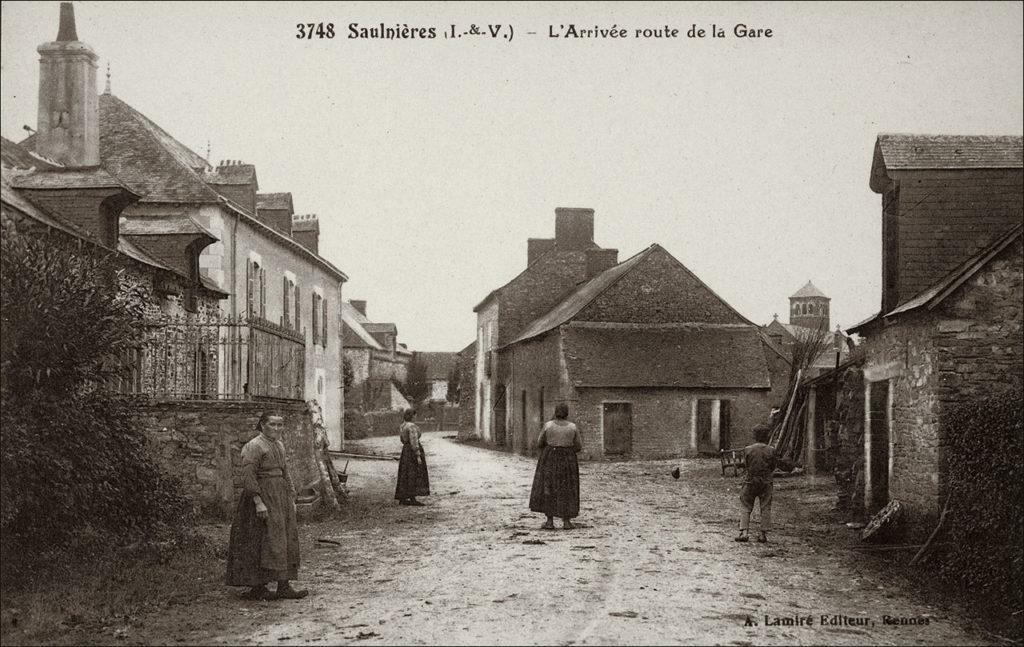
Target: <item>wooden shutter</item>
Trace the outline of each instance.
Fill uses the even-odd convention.
[[[296,285],[294,289],[295,317],[295,329],[301,332],[301,293],[300,286]]]
[[[312,313],[311,317],[312,339],[314,345],[319,343],[319,336],[320,332],[319,325],[319,308],[318,295],[314,292],[311,296]]]
[[[252,316],[254,309],[254,289],[253,264],[251,260],[247,260],[246,269],[246,312],[248,316]]]
[[[289,327],[291,326],[289,309],[289,299],[290,295],[289,282],[287,277],[282,277],[283,312],[282,317],[282,326]]]
[[[262,319],[266,317],[266,288],[265,269],[260,268],[260,274],[259,278],[260,284],[260,304],[259,315]]]
[[[327,299],[323,298],[321,302],[322,312],[322,327],[323,331],[321,341],[325,349],[327,346],[328,322],[327,312]]]

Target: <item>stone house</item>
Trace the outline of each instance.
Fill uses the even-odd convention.
[[[477,419],[492,421],[495,441],[523,454],[533,451],[542,423],[552,417],[555,404],[568,402],[572,418],[580,424],[585,446],[582,458],[629,457],[642,458],[717,453],[720,449],[749,442],[751,428],[765,421],[786,390],[789,364],[763,336],[759,328],[738,313],[657,243],[619,264],[616,251],[600,249],[592,242],[593,211],[556,209],[556,241],[535,257],[525,273],[488,297],[478,308],[478,354],[476,387]],[[543,285],[547,271],[556,275],[552,285],[563,286],[543,308],[524,284]],[[537,313],[536,317],[504,320],[502,313]],[[530,296],[526,303],[517,303],[516,287]],[[491,330],[509,331],[494,341]],[[567,229],[575,235],[567,240],[558,236]],[[502,403],[487,412],[488,400]],[[491,399],[479,390],[492,389]],[[560,217],[572,223],[559,225]]]
[[[342,302],[342,326],[343,354],[353,373],[352,383],[349,389],[351,400],[350,407],[371,410],[386,409],[399,410],[411,406],[395,384],[405,384],[408,366],[413,354],[405,346],[397,341],[397,326],[393,323],[374,323],[367,318],[367,302],[361,299]]]
[[[417,352],[417,357],[424,362],[426,369],[426,377],[428,384],[428,398],[431,403],[445,403],[448,399],[448,382],[453,372],[458,369],[459,353],[451,352]]]
[[[1006,385],[1020,386],[1024,369],[1024,342],[1022,338],[1022,302],[1024,298],[1024,266],[1021,241],[1024,179],[1021,137],[879,135],[876,142],[869,186],[882,196],[882,292],[880,312],[847,330],[865,337],[862,350],[863,384],[863,500],[870,513],[895,498],[907,506],[912,529],[932,525],[945,499],[945,412],[950,405],[974,399]]]
[[[147,317],[145,341],[135,356],[133,374],[121,386],[121,392],[136,398],[139,420],[158,445],[166,465],[183,479],[202,508],[228,509],[238,486],[238,449],[253,433],[254,420],[270,406],[281,411],[297,436],[289,441],[303,452],[295,458],[305,485],[318,483],[307,401],[319,401],[331,446],[339,449],[343,442],[342,416],[340,303],[344,274],[316,253],[316,223],[291,213],[291,197],[259,193],[254,167],[226,162],[216,168],[111,92],[109,75],[102,95],[96,89],[97,54],[77,37],[73,5],[62,2],[57,40],[40,45],[39,116],[36,132],[18,145],[4,141],[5,202],[23,197],[42,213],[147,268],[156,297]],[[297,220],[315,235],[297,238],[289,228]]]

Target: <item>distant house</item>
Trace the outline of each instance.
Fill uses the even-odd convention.
[[[432,402],[446,402],[448,398],[448,381],[454,371],[458,369],[459,354],[454,352],[418,352],[417,356],[424,362],[426,369],[426,376],[428,384],[428,399]]]
[[[411,406],[395,385],[406,383],[407,369],[413,353],[397,340],[397,326],[392,323],[373,323],[367,317],[367,302],[362,300],[353,300],[342,303],[342,321],[344,356],[353,373],[350,407],[360,407],[367,410],[382,409],[401,409]]]
[[[673,456],[717,452],[722,448],[749,442],[751,428],[767,420],[772,407],[780,401],[788,383],[788,362],[775,351],[758,327],[733,309],[662,247],[655,244],[619,264],[614,250],[601,250],[592,243],[593,211],[569,210],[581,239],[559,240],[558,218],[567,216],[567,210],[556,210],[556,243],[532,261],[526,272],[499,290],[496,312],[487,312],[488,301],[477,308],[480,350],[489,348],[488,329],[502,327],[502,309],[516,313],[525,308],[515,300],[524,290],[515,283],[521,276],[541,285],[548,270],[568,284],[541,313],[497,343],[489,342],[494,358],[478,361],[478,367],[491,365],[490,383],[477,379],[478,389],[494,388],[494,401],[505,400],[492,414],[506,417],[495,426],[507,429],[505,444],[522,453],[534,450],[542,422],[552,417],[555,404],[566,401],[584,436],[584,458]],[[477,393],[477,403],[488,402],[487,396]],[[478,419],[490,412],[478,410]]]
[[[779,321],[778,315],[773,316],[773,321],[763,327],[764,331],[780,349],[789,355],[797,341],[811,339],[824,333],[825,337],[822,350],[812,361],[805,377],[814,377],[825,371],[834,368],[848,356],[850,343],[848,337],[840,330],[830,331],[830,299],[809,280],[807,283],[789,298],[789,323],[785,324]]]
[[[1020,386],[1024,372],[1024,342],[1021,337],[1024,272],[1022,233],[1024,175],[1021,137],[879,135],[875,147],[869,186],[882,196],[882,284],[881,311],[848,330],[865,338],[863,353],[863,497],[870,512],[897,498],[908,507],[912,521],[921,526],[937,515],[946,494],[944,459],[945,413],[952,404],[969,401],[1007,385]]]

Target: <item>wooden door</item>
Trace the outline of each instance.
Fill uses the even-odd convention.
[[[631,403],[604,403],[603,408],[603,426],[604,450],[606,455],[628,455],[631,451],[633,429]]]
[[[869,511],[875,511],[882,508],[889,502],[888,479],[890,445],[889,440],[889,380],[871,383],[869,428],[871,447],[871,501],[867,502]]]
[[[506,436],[506,391],[505,386],[500,384],[495,386],[495,396],[493,408],[494,432],[493,440],[498,445],[505,445],[507,441]]]
[[[713,415],[714,411],[715,400],[709,399],[699,399],[697,403],[697,449],[699,453],[714,454],[718,454],[720,447],[720,443],[718,431]]]

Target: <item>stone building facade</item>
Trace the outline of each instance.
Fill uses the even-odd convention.
[[[363,300],[353,300],[342,303],[343,354],[354,375],[348,391],[350,402],[349,407],[369,411],[384,409],[397,410],[407,408],[409,404],[396,385],[405,383],[412,354],[404,345],[398,342],[397,326],[393,323],[372,322],[367,316],[367,302]]]
[[[622,263],[614,263],[614,250],[589,249],[581,255],[545,261],[544,254],[558,253],[556,244],[534,260],[526,274],[534,285],[544,284],[543,269],[550,268],[560,282],[576,262],[580,280],[505,342],[491,342],[491,372],[481,371],[486,352],[478,352],[476,389],[477,422],[492,421],[494,433],[488,438],[486,425],[479,435],[524,454],[534,451],[542,423],[552,417],[556,403],[569,403],[572,418],[580,424],[584,442],[583,458],[651,458],[704,453],[717,454],[720,449],[750,442],[752,427],[767,421],[772,407],[782,398],[788,381],[788,363],[764,338],[759,328],[740,315],[665,250],[655,244]],[[502,323],[505,313],[544,309],[532,303],[516,304],[515,279],[478,307],[478,343],[487,348],[488,328],[516,325]],[[488,395],[479,391],[491,387],[498,402],[487,409]]]
[[[1019,388],[1024,372],[1022,305],[1024,298],[1024,249],[1021,242],[1022,138],[925,137],[917,140],[909,136],[886,140],[879,137],[871,187],[883,195],[883,247],[894,251],[887,261],[881,313],[849,329],[863,336],[864,418],[864,500],[869,513],[895,498],[907,506],[912,532],[923,533],[935,519],[948,493],[945,488],[945,411],[954,403],[968,402],[1010,384]],[[929,206],[900,207],[899,186],[905,182],[916,186],[918,179],[936,193]],[[912,173],[903,176],[898,169],[915,163],[940,168],[942,173],[929,168],[920,179]],[[947,210],[970,195],[970,207],[959,217]],[[907,235],[924,247],[907,258],[902,252],[910,249]],[[885,168],[894,159],[898,170],[890,175]],[[1006,187],[1017,187],[1015,197],[1007,199]],[[940,226],[935,225],[945,214],[950,218]],[[980,247],[973,240],[987,236]]]

